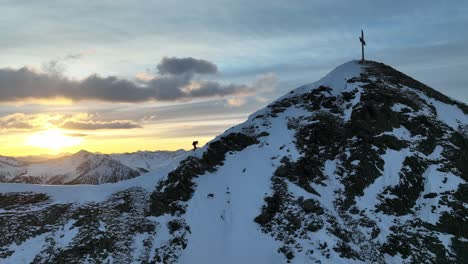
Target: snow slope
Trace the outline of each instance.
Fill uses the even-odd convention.
[[[466,133],[468,107],[383,64],[369,61],[365,63],[351,61],[340,66],[318,82],[300,87],[253,114],[243,123],[228,130],[203,147],[137,178],[110,184],[69,186],[42,186],[23,184],[0,184],[0,225],[6,227],[1,230],[0,255],[4,263],[28,262],[145,263],[460,263],[466,262],[467,222],[468,137]],[[124,165],[132,159],[124,155],[117,158]],[[138,163],[146,169],[154,165]],[[25,247],[32,249],[25,255]]]

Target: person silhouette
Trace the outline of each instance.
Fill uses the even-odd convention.
[[[197,148],[198,141],[193,141],[192,146],[193,144],[194,149],[193,150],[194,152]]]

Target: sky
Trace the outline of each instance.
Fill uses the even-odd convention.
[[[139,150],[164,150],[189,149],[195,139],[204,144],[230,127],[244,121],[249,115],[297,86],[316,81],[337,66],[360,57],[359,33],[364,28],[367,42],[366,58],[381,61],[462,102],[468,102],[468,1],[359,1],[332,0],[326,1],[240,0],[158,1],[86,0],[52,1],[0,0],[0,125],[0,155],[17,156],[73,152],[83,149],[101,153],[131,152]]]

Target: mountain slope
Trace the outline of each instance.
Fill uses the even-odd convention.
[[[146,151],[142,151],[133,153],[117,154],[97,154],[82,150],[72,155],[63,157],[39,162],[23,162],[13,158],[0,157],[0,182],[24,183],[45,184],[99,184],[115,182],[136,177],[142,174],[162,168],[175,159],[183,157],[187,153],[182,150],[173,152],[167,151],[158,151],[154,152]]]
[[[0,182],[5,182],[19,175],[20,175],[24,174],[26,170],[25,167],[27,164],[23,162],[13,158],[2,156],[0,156]]]
[[[187,152],[181,149],[176,151],[157,151],[153,152],[149,151],[140,151],[132,153],[112,154],[110,155],[113,159],[118,161],[127,166],[145,172],[154,171],[160,168],[165,167],[169,164],[174,160],[187,155]]]
[[[0,225],[8,228],[1,229],[0,255],[8,263],[13,263],[23,257],[28,262],[103,262],[126,263],[135,262],[182,263],[462,263],[467,262],[467,213],[468,107],[383,64],[369,61],[362,63],[353,61],[340,66],[318,82],[300,87],[250,116],[246,122],[230,129],[179,163],[172,163],[159,172],[121,183],[93,186],[103,194],[96,198],[74,200],[61,193],[75,189],[51,189],[25,185],[0,186],[2,194]]]

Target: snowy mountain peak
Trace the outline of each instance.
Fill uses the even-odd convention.
[[[82,149],[82,150],[79,151],[73,154],[72,156],[79,157],[84,157],[90,154],[92,154],[91,152],[87,151]]]
[[[335,96],[342,92],[346,90],[348,86],[347,83],[348,80],[359,77],[363,71],[363,67],[365,67],[365,63],[356,60],[352,60],[339,66],[333,70],[324,77],[318,81],[314,83],[305,85],[293,90],[291,94],[302,94],[308,92],[321,86],[324,86],[332,88],[331,93]]]
[[[178,163],[169,163],[157,173],[149,173],[128,182],[97,186],[95,190],[108,195],[89,203],[70,205],[70,200],[55,189],[14,188],[15,192],[5,187],[0,201],[0,224],[8,227],[0,231],[3,241],[0,245],[0,254],[13,264],[30,244],[30,262],[43,263],[48,262],[184,263],[466,263],[467,240],[468,152],[468,107],[386,65],[370,61],[363,63],[351,61],[337,68],[318,82],[300,87],[253,114],[243,123],[228,130]],[[36,226],[48,226],[39,232]],[[38,219],[33,224],[25,219]],[[62,239],[64,231],[68,239]]]

